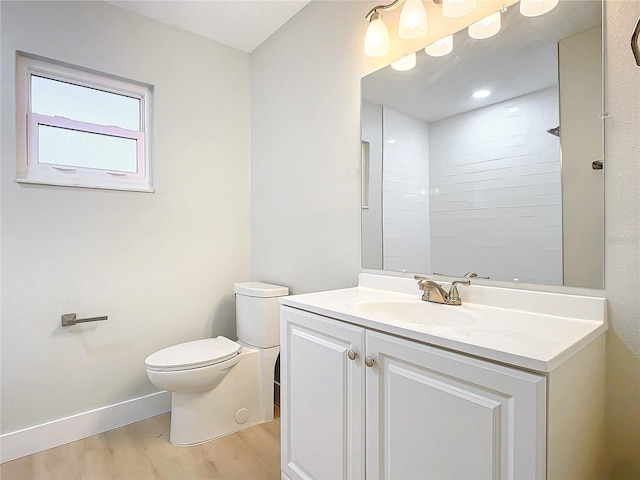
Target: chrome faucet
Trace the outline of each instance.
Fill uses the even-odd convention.
[[[457,287],[458,284],[465,285],[470,285],[470,280],[459,280],[452,282],[450,289],[448,293],[437,283],[421,275],[415,275],[413,279],[418,280],[418,287],[423,291],[422,300],[435,303],[450,305],[461,305],[461,299]]]

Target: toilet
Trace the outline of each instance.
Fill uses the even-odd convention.
[[[234,283],[236,300],[237,342],[222,336],[192,341],[171,346],[149,355],[145,361],[149,379],[158,388],[172,392],[170,442],[175,445],[186,446],[202,443],[273,419],[274,395],[274,370],[279,351],[279,310],[278,297],[288,295],[288,288],[259,282]]]

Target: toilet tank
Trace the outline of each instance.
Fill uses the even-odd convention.
[[[279,297],[288,295],[288,288],[281,286],[257,282],[234,283],[234,291],[236,295],[236,319],[238,340],[259,348],[267,348],[279,346],[279,324],[280,312],[278,300]]]

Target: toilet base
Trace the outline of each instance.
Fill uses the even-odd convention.
[[[220,384],[211,390],[197,393],[188,393],[172,392],[172,399],[170,442],[178,446],[187,446],[206,442],[263,422],[271,418],[263,416],[263,403],[261,383],[260,350],[243,346],[238,363],[230,370]]]
[[[280,348],[258,349],[243,345],[239,361],[216,387],[206,392],[190,393],[172,392],[171,397],[171,431],[169,439],[173,445],[184,447],[210,441],[273,419],[273,368]]]

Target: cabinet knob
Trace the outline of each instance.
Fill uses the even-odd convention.
[[[352,349],[350,349],[347,353],[348,358],[351,360],[355,360],[357,356],[357,353]]]
[[[372,367],[374,363],[373,357],[367,356],[365,358],[365,365],[368,367]]]

